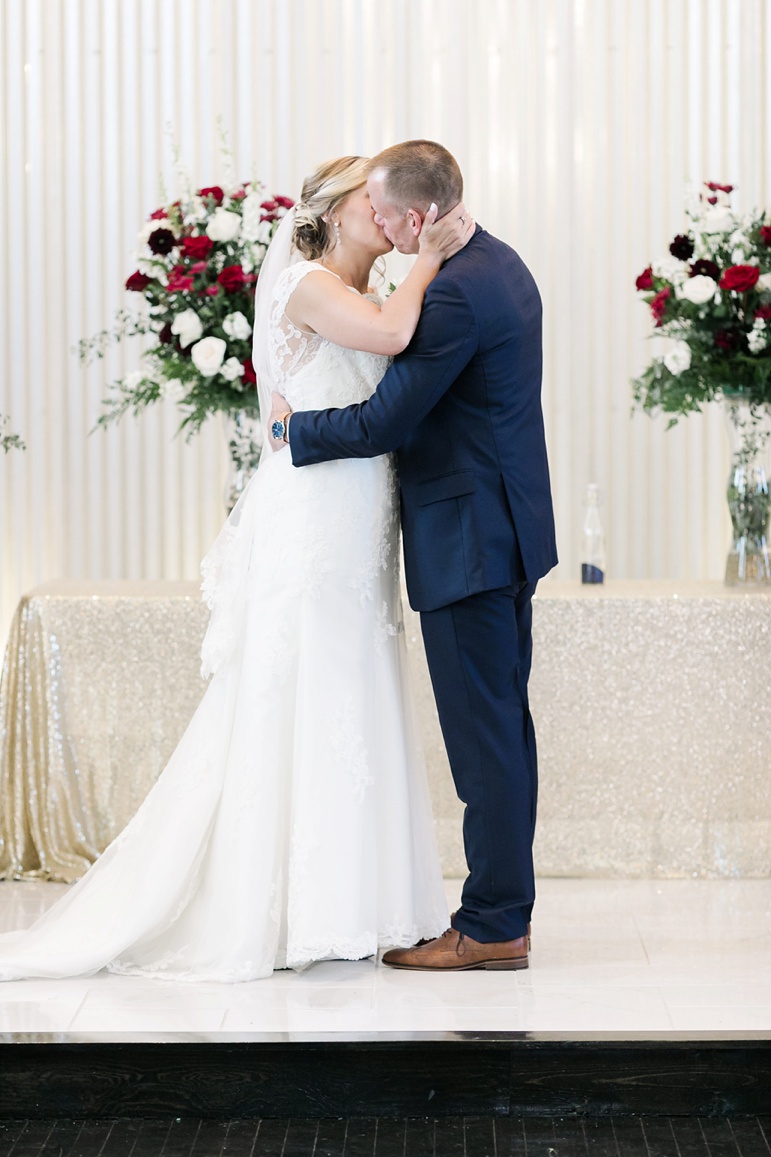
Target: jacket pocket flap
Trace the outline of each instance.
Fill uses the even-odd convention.
[[[476,479],[472,470],[460,470],[421,483],[417,488],[417,503],[421,506],[471,493],[476,490]]]

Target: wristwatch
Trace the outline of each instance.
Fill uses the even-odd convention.
[[[288,422],[291,412],[289,411],[273,422],[271,429],[271,435],[274,440],[288,442],[287,436]]]

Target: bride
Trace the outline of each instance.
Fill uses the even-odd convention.
[[[101,970],[180,981],[247,981],[328,958],[356,959],[374,954],[383,945],[406,947],[441,934],[449,924],[427,790],[408,700],[398,577],[398,485],[390,457],[337,461],[296,471],[288,454],[266,455],[203,564],[203,592],[212,612],[202,651],[202,673],[213,676],[196,712],[162,774],[129,824],[81,879],[29,929],[0,934],[0,979],[86,975]],[[416,327],[425,290],[446,258],[459,250],[474,230],[471,221],[426,219],[418,258],[403,284],[383,303],[367,287],[372,264],[392,247],[375,221],[366,191],[367,160],[348,156],[321,166],[305,183],[301,200],[283,220],[260,272],[255,310],[255,357],[263,416],[270,415],[270,389],[278,389],[296,410],[346,405],[365,400]]]

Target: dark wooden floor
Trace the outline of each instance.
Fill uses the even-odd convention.
[[[393,1118],[279,1119],[219,1121],[186,1119],[152,1119],[0,1121],[0,1157],[580,1157],[771,1157],[771,1117],[714,1118],[678,1117],[497,1117],[447,1117],[436,1119],[394,1119]]]

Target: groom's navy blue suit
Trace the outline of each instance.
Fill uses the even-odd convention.
[[[419,612],[440,721],[458,794],[465,804],[464,837],[469,873],[454,927],[483,943],[524,936],[534,898],[532,855],[537,786],[536,747],[526,692],[531,658],[531,601],[536,583],[557,561],[541,401],[541,302],[535,282],[518,254],[479,227],[465,248],[445,264],[427,290],[418,327],[408,348],[396,358],[370,400],[344,409],[293,413],[288,434],[296,467],[339,458],[366,457],[397,451],[406,575],[410,605]]]

